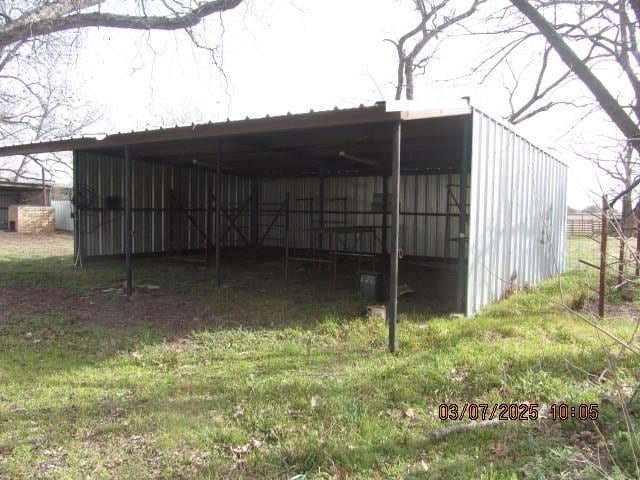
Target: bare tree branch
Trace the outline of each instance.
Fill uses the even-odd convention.
[[[47,3],[10,22],[6,23],[0,29],[0,49],[13,43],[68,30],[92,27],[104,27],[141,30],[178,30],[195,26],[204,18],[210,15],[232,9],[238,6],[244,0],[217,0],[204,3],[183,13],[172,16],[160,16],[130,15],[95,12],[81,13],[82,11],[100,4],[105,0],[62,0],[57,2]]]

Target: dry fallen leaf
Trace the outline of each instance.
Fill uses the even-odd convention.
[[[259,448],[263,445],[263,441],[253,438],[251,442],[251,446],[255,449]]]
[[[241,405],[237,405],[234,414],[231,416],[235,419],[236,419],[243,416],[244,415],[244,411]]]
[[[409,408],[404,411],[404,417],[410,419],[414,419],[418,416],[413,408]]]
[[[311,397],[310,405],[311,403],[311,408],[319,408],[323,406],[324,404],[324,400],[321,396],[317,395],[315,395]]]

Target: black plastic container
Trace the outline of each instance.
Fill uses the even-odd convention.
[[[370,271],[360,271],[358,274],[359,291],[361,296],[368,301],[380,302],[384,299],[383,290],[383,282],[384,278],[382,273]]]

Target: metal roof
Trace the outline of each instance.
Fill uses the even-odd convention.
[[[42,190],[42,183],[17,182],[0,179],[0,190],[20,190],[29,191],[38,190]],[[46,188],[51,188],[52,184],[48,181],[44,183]]]
[[[361,105],[356,108],[340,109],[336,107],[332,110],[318,111],[310,110],[309,112],[274,116],[267,115],[262,118],[246,118],[242,120],[227,120],[222,122],[208,123],[140,131],[120,132],[103,136],[81,136],[31,143],[0,146],[0,156],[20,155],[63,151],[97,149],[120,147],[151,143],[208,138],[218,139],[251,134],[260,134],[316,128],[378,123],[399,120],[413,120],[465,114],[470,114],[470,109],[390,111],[386,109],[386,102],[378,102],[372,106]]]

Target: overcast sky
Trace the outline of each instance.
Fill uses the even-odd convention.
[[[418,21],[407,0],[253,0],[250,4],[225,13],[222,18],[209,17],[197,33],[210,45],[223,44],[223,74],[211,62],[209,52],[196,48],[183,32],[155,32],[150,34],[102,29],[83,33],[77,64],[67,72],[68,78],[86,101],[95,104],[103,118],[89,132],[111,132],[204,121],[257,116],[368,104],[393,97],[396,62],[394,47],[382,40],[396,37]],[[492,46],[493,39],[466,36],[446,42],[425,76],[417,79],[416,96],[419,101],[441,106],[457,102],[462,95],[470,95],[474,104],[493,115],[502,116],[508,112],[507,97],[499,76],[480,86],[472,79],[451,80],[467,73],[481,55]],[[567,144],[588,142],[602,134],[613,132],[599,121],[583,122],[568,136],[562,135],[574,126],[579,115],[574,109],[558,109],[522,125],[519,131],[570,165],[569,205],[579,208],[592,203],[590,191],[599,190],[595,170],[589,162],[574,159],[566,150]],[[523,50],[519,62],[531,62],[530,52]]]

